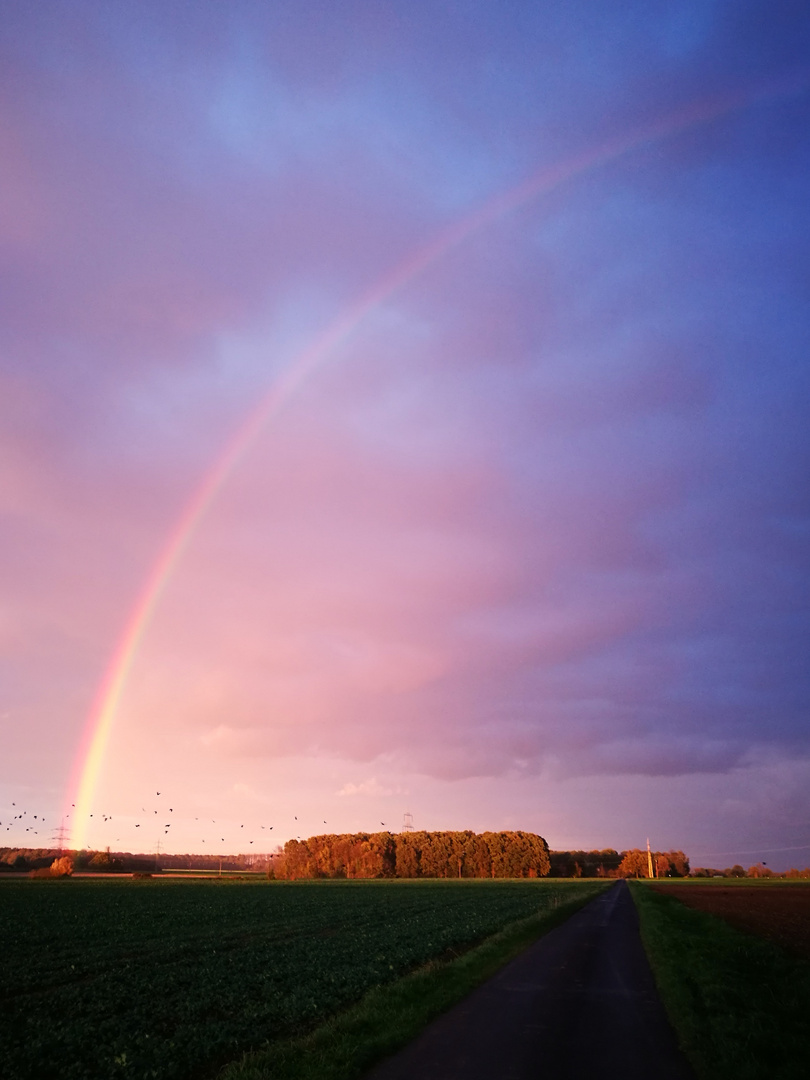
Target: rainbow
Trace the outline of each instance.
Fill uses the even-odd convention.
[[[185,506],[147,577],[97,691],[75,758],[66,801],[75,848],[85,847],[91,810],[113,724],[137,650],[166,587],[194,533],[223,485],[257,436],[301,384],[340,344],[346,341],[370,313],[472,235],[499,218],[580,175],[607,164],[636,149],[708,123],[758,101],[805,91],[810,80],[805,70],[783,79],[742,93],[729,94],[701,101],[593,147],[578,155],[539,170],[519,184],[486,200],[477,209],[439,232],[432,241],[400,263],[326,327],[308,347],[297,355],[238,429]]]

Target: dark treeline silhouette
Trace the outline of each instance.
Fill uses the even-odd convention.
[[[622,860],[622,854],[613,849],[587,851],[550,851],[550,873],[552,877],[607,877],[614,876]]]
[[[80,851],[51,848],[0,848],[0,873],[7,871],[33,871],[50,867],[54,859],[68,855],[72,860],[75,872],[123,873],[179,870],[242,871],[249,869],[267,871],[272,865],[272,861],[279,855],[235,855],[155,854],[85,850]]]
[[[540,835],[519,831],[476,834],[472,832],[404,832],[397,834],[387,832],[314,836],[302,841],[289,840],[275,875],[289,880],[309,878],[524,878],[547,876],[550,867],[547,843]]]
[[[610,878],[643,877],[648,876],[647,850],[634,849],[620,852],[611,849],[589,851],[550,851],[551,877],[601,877]],[[682,851],[652,852],[654,875],[660,877],[687,877],[690,872],[688,859]]]

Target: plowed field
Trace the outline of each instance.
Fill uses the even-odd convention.
[[[756,934],[810,959],[810,885],[718,886],[708,884],[651,886],[658,891],[676,897],[688,906],[722,918],[737,929]]]

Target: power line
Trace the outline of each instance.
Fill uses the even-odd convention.
[[[801,845],[785,847],[771,848],[760,847],[755,849],[724,851],[709,853],[701,852],[690,856],[690,859],[698,858],[713,857],[724,855],[734,855],[757,854],[764,853],[768,854],[789,851],[810,850],[810,843]]]

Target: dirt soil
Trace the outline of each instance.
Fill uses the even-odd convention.
[[[722,918],[736,928],[765,938],[810,960],[810,885],[777,885],[723,886],[708,884],[661,885],[651,886],[658,891],[676,897],[688,906]]]

